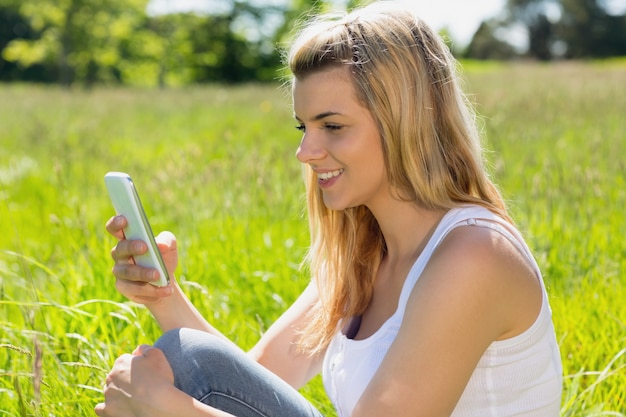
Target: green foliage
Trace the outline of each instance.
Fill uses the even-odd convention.
[[[129,37],[144,19],[144,11],[148,0],[115,0],[104,2],[96,0],[69,0],[54,2],[42,0],[24,0],[19,3],[19,13],[29,20],[29,24],[40,36],[36,39],[15,38],[3,50],[4,60],[17,62],[27,67],[37,63],[54,63],[60,67],[60,81],[68,86],[75,78],[89,84],[97,80],[111,80],[115,78],[113,70],[120,62],[119,49],[120,41]]]
[[[608,8],[608,2],[600,0],[506,0],[506,10],[509,14],[507,22],[501,22],[500,26],[515,23],[520,24],[527,29],[529,47],[527,55],[542,60],[547,60],[558,58],[578,59],[585,58],[601,58],[626,55],[626,14],[618,15],[612,15]]]
[[[103,185],[103,174],[110,170],[128,171],[135,179],[155,231],[170,230],[178,235],[182,259],[177,274],[186,292],[208,319],[247,349],[306,285],[307,277],[297,268],[308,245],[300,166],[293,156],[298,141],[286,92],[273,85],[232,87],[208,86],[164,91],[116,89],[73,91],[23,85],[0,86],[0,123],[4,129],[0,160],[0,308],[0,409],[7,415],[89,416],[102,395],[100,391],[105,375],[118,355],[131,351],[139,343],[152,343],[160,333],[146,310],[123,299],[114,289],[109,252],[115,241],[104,232],[104,223],[113,213]],[[545,274],[565,371],[562,417],[624,416],[626,376],[626,251],[625,234],[626,177],[623,109],[626,105],[621,89],[626,81],[623,62],[598,65],[490,65],[482,69],[476,62],[466,62],[469,90],[483,117],[488,163],[509,202],[515,219],[534,250]],[[329,416],[334,415],[317,379],[303,390]]]
[[[26,0],[20,3],[6,0],[7,5],[0,5],[0,22],[6,22],[9,30],[0,31],[1,66],[13,63],[18,64],[14,72],[37,65],[58,69],[58,80],[67,87],[75,82],[90,86],[96,83],[123,83],[131,85],[154,86],[176,85],[212,81],[240,82],[253,80],[267,81],[281,64],[273,43],[274,32],[267,29],[276,26],[268,21],[283,17],[283,9],[271,6],[259,7],[235,0],[226,3],[230,7],[224,12],[203,14],[185,13],[149,16],[145,13],[148,0],[119,0],[103,2],[96,0],[66,0],[58,3],[41,0]],[[12,29],[21,26],[27,27],[28,37]]]
[[[486,60],[509,60],[515,57],[517,53],[511,45],[505,41],[500,39],[496,35],[497,30],[501,23],[496,19],[490,19],[482,22],[469,43],[462,55],[471,59]]]
[[[556,28],[558,37],[568,45],[565,56],[569,58],[587,58],[591,57],[602,58],[613,56],[626,56],[626,14],[613,16],[604,9],[606,3],[600,0],[591,1],[561,0],[563,13],[561,24]]]

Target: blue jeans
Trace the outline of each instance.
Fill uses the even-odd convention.
[[[240,417],[323,417],[320,413],[296,390],[280,378],[250,358],[243,352],[216,337],[204,332],[188,329],[179,329],[166,332],[154,345],[163,351],[173,369],[176,387],[191,396],[205,404]]]

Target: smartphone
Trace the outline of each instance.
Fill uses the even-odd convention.
[[[134,256],[135,264],[146,267],[155,268],[159,271],[159,281],[150,283],[156,286],[164,286],[169,284],[169,276],[156,242],[142,205],[137,191],[131,178],[128,174],[120,172],[110,172],[105,175],[105,183],[115,210],[118,215],[123,215],[127,220],[127,225],[124,229],[124,235],[126,239],[133,240],[142,240],[147,244],[148,250],[145,254],[138,256]]]

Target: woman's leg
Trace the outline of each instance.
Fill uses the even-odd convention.
[[[284,381],[250,358],[244,353],[234,348],[227,343],[207,333],[189,329],[180,329],[166,332],[154,345],[163,351],[173,369],[176,387],[189,395],[206,404],[239,417],[321,417],[320,413],[299,393]]]

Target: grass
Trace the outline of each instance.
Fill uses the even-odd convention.
[[[167,91],[116,89],[69,92],[50,87],[0,84],[0,393],[0,416],[88,416],[102,397],[100,390],[105,375],[116,357],[142,343],[152,343],[160,332],[146,310],[123,299],[114,289],[109,252],[115,241],[104,232],[104,222],[113,214],[103,184],[103,174],[110,170],[127,171],[136,179],[154,230],[172,230],[179,238],[181,261],[177,274],[187,293],[209,319],[244,348],[251,347],[257,338],[300,292],[308,280],[297,268],[308,244],[300,167],[293,155],[300,136],[293,126],[288,95],[274,86],[219,87],[207,86]],[[468,68],[468,89],[482,116],[490,169],[510,203],[511,210],[545,273],[565,374],[562,416],[626,416],[626,241],[626,220],[625,109],[626,66],[615,64],[504,65],[482,70],[474,64]],[[318,378],[302,391],[329,416],[333,415]]]

